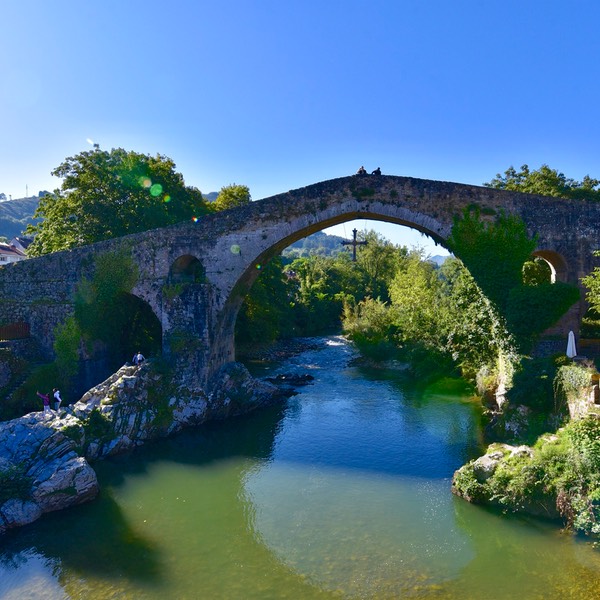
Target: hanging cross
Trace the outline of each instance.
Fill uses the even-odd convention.
[[[357,228],[353,229],[353,240],[351,241],[345,240],[341,241],[342,245],[352,245],[353,247],[353,259],[352,257],[353,262],[356,262],[356,249],[358,245],[366,245],[368,241],[357,241]]]

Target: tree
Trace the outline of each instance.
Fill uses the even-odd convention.
[[[587,289],[586,299],[589,303],[591,308],[595,311],[596,314],[600,314],[600,267],[596,266],[591,273],[581,279],[582,282]],[[600,251],[596,251],[594,255],[600,258]]]
[[[524,221],[517,216],[501,214],[492,222],[481,220],[479,210],[470,210],[466,209],[461,218],[456,217],[448,243],[453,253],[461,259],[485,294],[502,312],[506,307],[508,291],[522,284],[523,266],[530,257],[536,246],[536,238],[529,239]]]
[[[572,179],[566,178],[564,174],[544,164],[537,170],[531,171],[526,163],[517,171],[511,166],[502,174],[498,173],[495,178],[483,185],[494,188],[572,199],[585,199],[600,200],[600,180],[591,178],[587,174],[581,182]]]
[[[251,202],[251,196],[248,186],[242,185],[233,184],[222,187],[215,201],[215,208],[219,211],[246,205]]]
[[[175,171],[175,163],[169,158],[162,155],[151,156],[121,149],[113,149],[109,152],[98,148],[66,158],[51,174],[63,179],[61,187],[53,193],[42,197],[34,216],[43,220],[38,224],[28,226],[26,233],[35,236],[35,240],[28,249],[28,255],[35,256],[94,243],[103,240],[165,226],[190,219],[208,211],[200,190],[185,186],[183,176]]]
[[[374,230],[366,231],[360,232],[360,239],[366,241],[366,245],[360,247],[357,256],[357,264],[366,276],[366,285],[365,294],[373,298],[380,298],[385,301],[389,299],[388,292],[389,286],[401,265],[406,259],[409,253],[407,248],[395,245]]]

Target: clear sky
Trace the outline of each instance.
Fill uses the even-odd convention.
[[[150,0],[2,0],[0,16],[0,191],[17,198],[61,185],[50,173],[66,157],[91,148],[91,143],[172,157],[187,183],[209,193],[231,183],[247,184],[254,200],[353,172],[362,164],[370,171],[379,165],[384,173],[481,185],[511,165],[538,168],[543,162],[578,180],[587,174],[600,177],[599,153],[600,127],[600,1],[591,0],[173,0],[169,2]]]

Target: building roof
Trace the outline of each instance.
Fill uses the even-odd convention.
[[[25,257],[27,255],[18,248],[11,244],[0,243],[0,254],[4,255],[13,256]]]

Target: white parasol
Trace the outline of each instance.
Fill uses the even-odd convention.
[[[576,357],[577,356],[577,352],[575,342],[575,337],[573,331],[571,330],[568,335],[568,341],[566,353],[567,357],[572,358]]]

